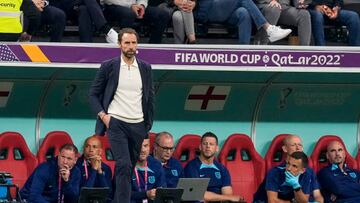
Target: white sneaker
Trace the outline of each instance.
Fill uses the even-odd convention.
[[[106,40],[109,44],[110,43],[118,44],[118,34],[112,27],[106,35]]]
[[[292,31],[291,29],[282,29],[282,28],[278,26],[270,25],[266,31],[268,36],[268,40],[269,38],[270,42],[274,42],[284,38],[289,35]]]

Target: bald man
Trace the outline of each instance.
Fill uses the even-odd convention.
[[[303,147],[302,140],[299,136],[294,134],[289,134],[291,135],[286,136],[284,140],[283,139],[283,144],[282,148],[283,150],[287,155],[288,156],[297,151],[303,152]],[[308,172],[311,177],[311,184],[312,182],[311,189],[312,193],[309,198],[309,202],[315,201],[316,202],[322,203],[325,201],[324,200],[321,194],[319,184],[315,173],[311,168],[307,167],[306,170],[306,174]]]
[[[325,202],[337,202],[356,203],[360,203],[360,171],[349,168],[345,163],[346,154],[344,146],[338,141],[334,141],[328,144],[326,156],[329,162],[329,165],[320,170],[318,174],[318,178],[322,189],[322,193],[324,194]]]
[[[274,202],[283,200],[285,199],[281,199],[283,195],[283,191],[281,188],[281,183],[278,182],[274,173],[277,171],[286,169],[286,161],[278,166],[271,169],[268,174],[264,183],[263,182],[259,189],[256,193],[254,197],[256,203],[269,202]],[[309,192],[305,191],[309,197],[309,202],[316,202],[323,203],[324,201],[319,188],[320,188],[317,180],[315,172],[310,168],[306,166],[306,170],[304,170],[304,175],[300,176],[310,177],[310,181]],[[303,146],[301,138],[297,135],[291,134],[284,138],[283,143],[282,149],[286,154],[288,159],[290,155],[296,152],[303,152]],[[279,177],[282,174],[278,174]]]
[[[76,166],[80,169],[81,173],[81,178],[80,187],[108,187],[112,190],[112,173],[111,169],[107,164],[103,163],[101,157],[103,149],[102,148],[102,144],[100,140],[95,136],[91,136],[86,139],[84,143],[83,150],[83,154],[77,161]],[[111,191],[107,202],[111,202]]]

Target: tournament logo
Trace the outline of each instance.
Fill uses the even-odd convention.
[[[215,176],[217,179],[221,179],[221,173],[219,172],[215,172]]]
[[[178,176],[178,171],[174,169],[172,169],[171,172],[173,176]]]
[[[155,182],[155,176],[150,176],[149,175],[148,180],[150,184],[154,184]]]

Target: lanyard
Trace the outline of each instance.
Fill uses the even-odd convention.
[[[65,195],[61,194],[61,184],[62,178],[61,180],[61,176],[59,173],[58,186],[58,203],[64,203],[64,196]]]
[[[89,175],[88,172],[87,163],[84,157],[84,167],[86,180],[87,180]]]
[[[147,190],[147,185],[148,173],[148,169],[147,160],[145,164],[144,179],[145,179],[144,182],[144,188],[146,192]],[[140,182],[140,180],[138,172],[136,168],[136,166],[134,170],[136,176],[137,186],[138,184],[139,191],[141,191]]]

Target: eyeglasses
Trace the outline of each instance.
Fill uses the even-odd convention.
[[[155,142],[156,145],[160,147],[163,151],[174,151],[175,149],[175,147],[166,147],[162,146],[159,144]]]

